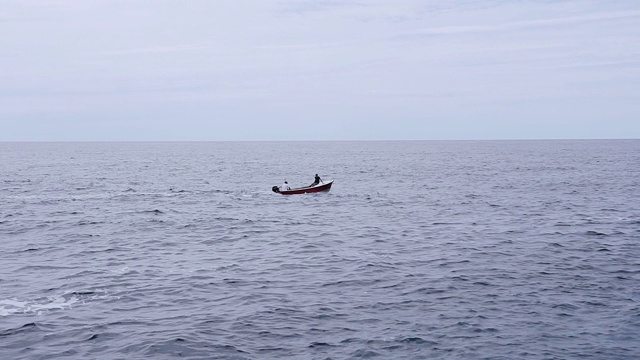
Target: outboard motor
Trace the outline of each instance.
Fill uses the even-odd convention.
[[[277,186],[273,186],[272,189],[273,192],[277,193],[281,192],[279,190],[279,187]]]

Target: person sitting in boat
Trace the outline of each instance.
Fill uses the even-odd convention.
[[[291,189],[287,181],[285,180],[283,184],[280,188],[280,191],[286,190],[290,190]]]
[[[315,178],[313,183],[309,186],[314,186],[319,184],[322,181],[318,174],[315,174]]]

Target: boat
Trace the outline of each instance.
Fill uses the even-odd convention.
[[[272,186],[272,191],[284,195],[291,195],[298,194],[313,193],[329,191],[332,185],[333,180],[329,180],[331,181],[323,182],[315,185],[305,186],[307,187],[294,188],[287,190],[282,190],[277,186]]]

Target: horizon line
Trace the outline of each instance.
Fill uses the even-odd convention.
[[[640,140],[640,138],[628,137],[630,138],[508,138],[450,139],[301,139],[279,140],[259,140],[255,139],[251,140],[0,140],[0,143],[137,143],[168,143],[207,142],[420,142],[422,141],[427,142],[431,141],[435,142],[448,141],[464,142],[481,141],[599,141],[610,140],[617,141]]]

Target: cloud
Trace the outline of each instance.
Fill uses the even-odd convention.
[[[441,35],[450,35],[471,34],[495,32],[503,32],[512,30],[541,28],[570,25],[582,23],[614,20],[640,17],[640,11],[632,11],[630,12],[618,12],[591,14],[576,16],[561,17],[548,19],[538,19],[483,25],[469,25],[433,27],[414,30],[405,32],[398,34],[399,37],[430,36]]]
[[[369,6],[366,2],[349,0],[309,0],[305,1],[289,1],[281,3],[280,8],[283,13],[293,13],[303,15],[311,13],[315,13],[339,9],[344,9],[356,7],[364,7]]]
[[[210,46],[206,45],[179,45],[175,46],[151,47],[140,48],[121,50],[116,50],[103,52],[104,55],[124,55],[147,54],[152,54],[175,53],[186,52],[201,51],[210,49]]]

